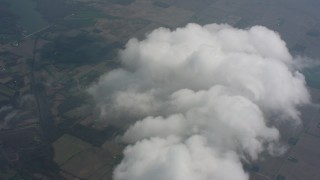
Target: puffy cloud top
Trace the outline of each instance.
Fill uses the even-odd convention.
[[[202,26],[195,24],[189,24],[173,31],[163,28],[156,29],[143,40],[131,39],[127,44],[125,49],[119,54],[123,67],[109,72],[101,77],[98,83],[92,86],[89,91],[95,98],[102,115],[107,123],[127,126],[128,128],[122,138],[123,141],[134,144],[124,150],[124,159],[114,171],[114,180],[160,180],[164,179],[171,180],[219,180],[248,179],[248,175],[243,170],[240,161],[244,159],[256,159],[263,150],[273,151],[281,133],[271,123],[284,120],[294,123],[299,122],[299,113],[297,107],[309,102],[309,94],[306,87],[303,75],[293,68],[293,58],[278,34],[262,26],[255,26],[245,30],[234,28],[230,26],[213,24]]]

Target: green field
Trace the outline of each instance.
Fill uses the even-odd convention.
[[[74,36],[60,36],[56,38],[50,43],[46,44],[41,50],[41,57],[56,63],[61,63],[65,65],[75,65],[80,66],[80,65],[96,63],[107,58],[111,58],[115,56],[116,50],[122,47],[124,45],[119,42],[104,42],[102,37],[89,34],[90,33],[81,33]]]
[[[74,19],[80,18],[78,19],[85,18],[116,18],[116,17],[109,15],[106,14],[102,12],[95,10],[84,10],[76,12],[71,17],[71,18]]]
[[[97,79],[98,79],[101,74],[102,73],[100,73],[97,71],[93,70],[84,75],[80,77],[80,80],[79,78],[81,86],[85,87],[86,86],[90,84],[96,80]]]
[[[9,100],[9,98],[0,94],[0,102],[7,101]]]
[[[11,97],[15,94],[15,91],[1,84],[0,87],[0,94],[2,94],[6,96]]]
[[[63,114],[62,113],[62,117],[64,117],[68,119],[79,119],[84,118],[88,116],[92,113],[92,107],[89,105],[83,105],[83,106],[76,108],[70,110]]]
[[[128,5],[134,2],[136,0],[107,0],[110,2],[116,4],[124,5]]]
[[[65,99],[64,102],[58,106],[58,110],[60,114],[63,114],[77,107],[80,107],[84,102],[85,104],[85,99],[83,97],[79,96],[70,96],[66,97],[66,101]]]
[[[153,5],[161,8],[168,8],[171,6],[168,4],[160,1],[157,1],[153,2]]]
[[[87,27],[95,25],[97,19],[116,19],[119,17],[112,16],[96,10],[85,9],[87,10],[81,10],[77,11],[71,15],[65,18],[60,24],[70,28],[76,28]]]
[[[70,159],[75,155],[83,151],[92,147],[91,145],[73,136],[66,134],[65,134],[53,143],[54,152],[54,156],[53,160],[59,165],[62,165]]]
[[[62,24],[60,25],[66,26],[70,28],[76,28],[87,27],[95,25],[96,21],[95,19],[89,18],[82,18],[80,19],[66,19],[60,23]]]

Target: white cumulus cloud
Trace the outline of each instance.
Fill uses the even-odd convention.
[[[203,26],[195,24],[189,24],[185,27],[179,28],[173,31],[163,28],[156,29],[143,40],[131,39],[120,53],[120,57],[123,67],[109,72],[102,76],[99,81],[88,89],[95,99],[105,123],[128,127],[121,140],[131,144],[124,150],[124,159],[116,168],[114,172],[114,180],[165,180],[247,180],[248,176],[242,168],[241,160],[256,160],[260,152],[267,151],[271,154],[282,151],[278,143],[281,134],[275,125],[280,122],[293,123],[299,123],[299,112],[296,108],[309,102],[309,94],[305,84],[304,76],[295,69],[296,61],[289,53],[285,43],[277,33],[261,26],[255,26],[244,30],[225,25],[212,24]]]

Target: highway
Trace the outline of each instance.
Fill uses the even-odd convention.
[[[50,142],[53,140],[57,133],[57,129],[52,115],[50,111],[50,107],[47,96],[46,92],[46,88],[44,84],[41,82],[39,82],[36,76],[35,70],[35,66],[37,62],[37,47],[38,39],[40,38],[41,34],[37,34],[34,41],[33,50],[32,64],[31,71],[32,93],[34,94],[37,104],[38,111],[39,115],[39,123],[41,130],[42,134],[46,140]]]

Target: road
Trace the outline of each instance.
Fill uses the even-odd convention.
[[[32,36],[42,32],[43,31],[53,26],[52,24],[50,25],[49,25],[39,30],[27,35],[22,38],[23,39],[25,39]]]
[[[32,64],[31,71],[32,91],[35,97],[39,114],[39,123],[41,130],[42,134],[46,140],[50,141],[49,142],[53,140],[57,133],[57,129],[52,115],[50,110],[50,106],[48,100],[46,92],[46,88],[44,84],[42,82],[38,82],[35,72],[35,66],[37,62],[37,44],[41,34],[37,34],[34,41],[33,50]]]

